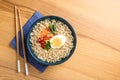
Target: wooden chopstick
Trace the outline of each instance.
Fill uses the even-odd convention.
[[[24,57],[25,70],[25,74],[28,75],[28,66],[26,56],[26,51],[25,47],[24,34],[22,27],[21,17],[20,12],[19,8],[18,10],[17,8],[18,15],[19,25],[21,29],[21,32],[22,44]]]
[[[15,26],[16,32],[15,30],[16,34],[16,45],[17,51],[16,49],[17,54],[16,58],[17,56],[17,71],[20,72],[20,62],[19,49],[19,45],[18,32],[18,22],[17,24],[18,20],[17,17],[18,19],[17,14],[17,8],[18,7],[14,6],[15,10],[14,9],[15,13]]]

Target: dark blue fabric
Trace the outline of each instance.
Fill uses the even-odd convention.
[[[23,27],[24,35],[26,39],[26,35],[29,29],[34,22],[38,19],[44,16],[42,15],[38,12],[36,11],[28,21]],[[32,55],[27,54],[27,58],[28,62],[40,71],[43,72],[48,66],[38,63],[35,59],[30,56]],[[20,51],[19,49],[20,53],[20,56],[25,57],[23,55],[22,44],[20,30],[18,34],[19,38],[19,43]],[[16,51],[16,38],[14,37],[11,42],[10,44]],[[28,52],[27,51],[27,53],[28,53]]]

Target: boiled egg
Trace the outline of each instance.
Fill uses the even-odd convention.
[[[64,45],[65,41],[66,41],[66,37],[63,35],[57,35],[55,36],[50,39],[50,43],[52,48],[59,48]]]

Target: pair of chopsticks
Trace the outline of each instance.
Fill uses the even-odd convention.
[[[28,64],[27,64],[27,59],[26,59],[26,49],[25,49],[24,33],[23,34],[22,23],[21,23],[21,15],[20,15],[20,9],[15,6],[16,49],[17,48],[17,69],[19,73],[21,70],[20,69],[19,37],[18,37],[18,27],[20,27],[21,30],[21,38],[22,38],[22,48],[23,48],[23,54],[24,54],[24,65],[25,65],[25,74],[28,75]],[[19,26],[18,26],[19,25]]]

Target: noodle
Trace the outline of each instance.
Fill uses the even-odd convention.
[[[61,60],[62,59],[68,56],[70,52],[73,47],[73,42],[74,38],[73,38],[71,30],[68,28],[68,26],[60,21],[56,21],[54,18],[53,20],[47,19],[43,20],[45,21],[41,21],[36,24],[34,28],[30,34],[30,40],[32,49],[37,57],[42,60],[48,62],[54,63]],[[65,36],[66,37],[66,41],[64,45],[62,47],[58,48],[50,48],[48,51],[42,48],[41,47],[41,46],[37,41],[40,36],[41,36],[40,32],[49,26],[51,24],[56,24],[56,30],[57,34],[61,34]]]

